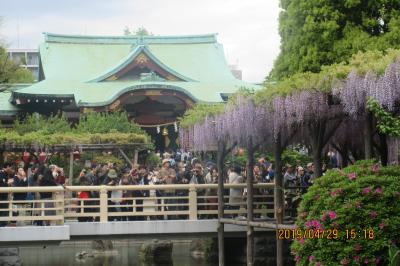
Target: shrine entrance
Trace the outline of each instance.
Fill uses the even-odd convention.
[[[178,126],[177,119],[183,115],[187,109],[192,107],[195,102],[183,93],[172,90],[152,90],[139,90],[127,93],[122,96],[109,107],[111,108],[125,110],[128,114],[129,118],[139,124],[152,138],[155,145],[155,149],[164,152],[168,150],[175,150],[179,147],[178,130]]]

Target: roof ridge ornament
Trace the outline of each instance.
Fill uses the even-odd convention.
[[[138,35],[137,41],[137,45],[140,46],[140,45],[145,46],[146,46],[146,43],[145,43],[143,35]]]
[[[150,73],[141,73],[140,76],[140,81],[145,82],[146,82],[150,81],[163,82],[167,80],[163,78],[158,75],[153,71],[148,72]]]

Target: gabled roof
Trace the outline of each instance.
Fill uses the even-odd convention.
[[[13,99],[24,96],[37,97],[73,97],[79,106],[91,106],[109,103],[124,91],[155,87],[177,90],[184,92],[196,101],[205,102],[219,102],[223,101],[221,94],[227,94],[234,93],[238,88],[243,87],[257,89],[259,86],[238,80],[233,76],[226,62],[222,45],[217,42],[215,34],[184,36],[84,36],[64,35],[45,33],[45,42],[40,45],[40,58],[45,79],[30,87],[19,90],[13,93]],[[125,70],[141,55],[148,57],[159,68],[175,77],[175,79],[154,79],[150,78],[134,80],[114,80],[113,76]]]
[[[11,101],[12,92],[18,89],[20,89],[28,86],[32,84],[0,84],[0,116],[13,116],[17,114],[19,110],[19,108],[11,103],[10,99]]]
[[[133,64],[137,61],[146,60],[147,58],[151,60],[158,66],[170,75],[175,79],[179,79],[183,81],[193,81],[193,80],[178,73],[174,70],[170,68],[159,60],[156,56],[154,56],[148,48],[144,45],[138,45],[129,53],[127,57],[120,62],[118,62],[115,66],[108,70],[103,74],[90,81],[95,82],[104,81],[113,77],[123,70],[130,66],[129,65]]]

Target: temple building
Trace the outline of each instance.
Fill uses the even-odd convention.
[[[126,110],[130,119],[139,124],[153,136],[157,147],[165,148],[177,148],[177,118],[183,115],[186,110],[198,102],[216,103],[226,101],[228,96],[242,87],[257,89],[257,85],[244,82],[234,77],[226,61],[222,45],[218,43],[215,34],[186,36],[79,36],[44,33],[44,41],[39,48],[39,82],[31,84],[0,88],[0,120],[5,124],[10,123],[19,115],[36,112],[48,115],[60,112],[70,120],[78,120],[81,113]]]

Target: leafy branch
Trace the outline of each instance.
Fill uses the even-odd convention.
[[[376,99],[370,98],[367,102],[367,106],[368,110],[372,112],[375,116],[376,117],[378,122],[377,127],[379,131],[380,132],[386,135],[392,136],[395,137],[400,137],[400,117],[397,117],[393,115],[382,107]]]

